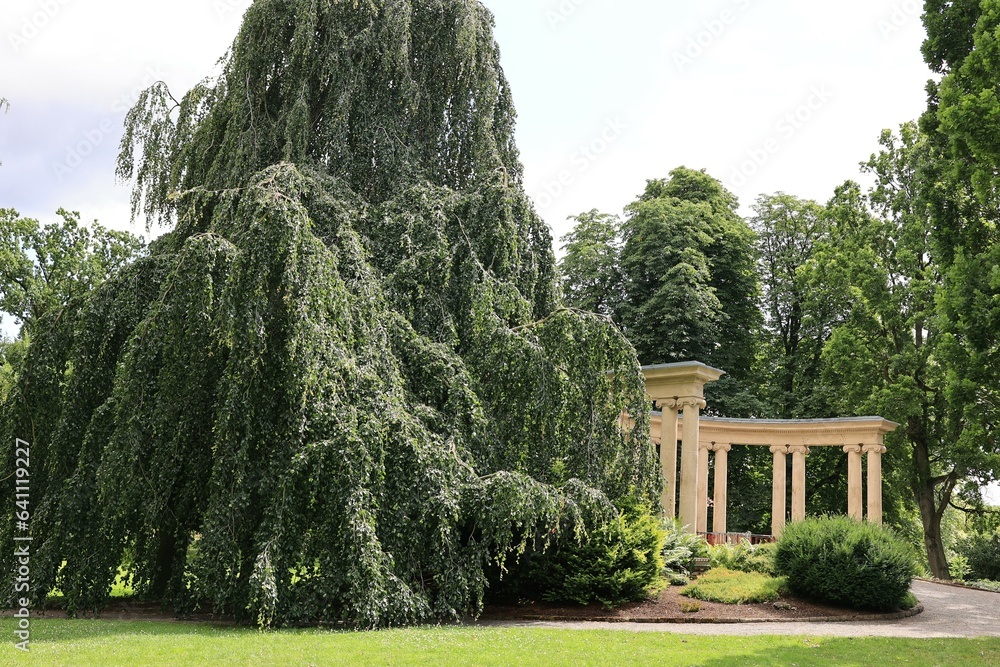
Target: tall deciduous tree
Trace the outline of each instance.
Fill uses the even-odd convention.
[[[649,181],[646,190],[627,210],[628,217],[623,226],[623,245],[620,262],[623,282],[622,300],[616,316],[644,364],[699,360],[727,371],[729,377],[710,389],[715,409],[731,416],[744,416],[758,411],[752,395],[751,373],[755,359],[760,317],[756,302],[758,290],[752,232],[736,213],[737,201],[717,180],[701,171],[678,168],[666,179]]]
[[[16,210],[0,208],[0,310],[26,327],[46,313],[90,292],[110,276],[139,257],[144,251],[143,240],[129,233],[107,229],[96,222],[89,226],[80,224],[80,213],[60,209],[56,214],[61,218],[58,222],[42,225],[37,220],[20,217]]]
[[[480,609],[489,573],[503,571],[524,548],[553,539],[582,537],[582,519],[607,518],[613,500],[634,494],[655,502],[661,485],[648,433],[648,408],[633,347],[603,317],[558,309],[552,239],[523,191],[513,129],[515,116],[487,8],[475,0],[329,2],[256,0],[216,80],[200,84],[177,102],[161,83],[145,93],[128,116],[118,174],[135,179],[135,212],[173,227],[138,261],[59,317],[45,315],[0,423],[8,435],[31,440],[33,457],[32,592],[39,603],[58,585],[73,611],[100,606],[126,553],[140,593],[188,609],[204,601],[264,625],[337,620],[368,627],[459,616]],[[0,522],[2,544],[12,545],[11,520]],[[635,415],[635,428],[621,429],[622,411]]]
[[[909,462],[907,477],[920,513],[929,565],[936,577],[949,577],[940,521],[963,483],[992,481],[1000,461],[1000,454],[992,426],[998,414],[991,407],[997,394],[967,356],[967,347],[955,333],[953,301],[932,238],[933,219],[923,197],[922,164],[933,157],[931,147],[914,124],[906,124],[898,136],[886,131],[881,140],[884,149],[865,165],[877,182],[867,199],[872,215],[858,214],[840,222],[832,240],[817,255],[812,279],[827,289],[848,295],[848,318],[836,328],[824,352],[825,379],[838,389],[834,395],[842,414],[878,413],[903,425],[890,441],[906,447],[894,451],[893,462]]]
[[[770,416],[784,418],[826,417],[824,405],[817,405],[817,385],[822,349],[828,335],[822,315],[812,310],[811,288],[803,271],[813,257],[817,244],[827,237],[828,225],[824,208],[817,203],[782,193],[760,196],[754,207],[755,216],[751,220],[751,225],[756,232],[767,337],[764,354]]]
[[[619,264],[620,250],[620,221],[618,217],[593,210],[570,218],[575,221],[573,231],[561,238],[565,254],[559,264],[564,301],[569,306],[609,316],[620,306],[622,282]]]

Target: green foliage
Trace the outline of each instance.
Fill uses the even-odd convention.
[[[595,528],[580,542],[571,538],[559,541],[550,550],[531,559],[521,590],[524,596],[541,593],[541,599],[552,602],[586,604],[596,601],[609,608],[628,602],[647,599],[662,586],[663,562],[660,555],[664,533],[660,528],[658,519],[651,514],[646,506],[630,504],[614,518]]]
[[[84,296],[41,316],[19,379],[0,413],[0,437],[33,443],[33,600],[40,604],[58,586],[71,613],[99,608],[106,600],[121,562],[129,562],[136,594],[187,611],[206,605],[264,626],[341,621],[358,627],[382,627],[478,613],[490,577],[554,536],[571,541],[608,524],[614,502],[631,493],[652,504],[661,485],[648,431],[648,407],[634,350],[616,328],[598,315],[558,309],[551,239],[521,188],[509,91],[500,69],[490,13],[479,3],[463,1],[339,3],[257,0],[216,81],[200,84],[175,106],[161,83],[147,92],[129,115],[119,170],[136,181],[134,204],[156,221],[177,224],[142,257]],[[640,585],[650,567],[659,574],[659,541],[644,564],[641,540],[659,539],[655,527],[640,522],[607,566],[633,563],[619,590]],[[10,460],[0,465],[5,492],[13,494]],[[12,545],[10,514],[0,525],[0,543]],[[4,549],[3,572],[12,572],[11,549]],[[620,426],[623,412],[636,416],[632,429]]]
[[[664,523],[662,527],[664,532],[663,544],[661,552],[665,572],[669,574],[687,574],[690,570],[692,558],[704,558],[709,556],[709,547],[707,542],[703,537],[686,531],[680,521],[675,519]]]
[[[12,341],[0,339],[0,405],[4,402],[15,385],[28,350],[28,339],[23,338]]]
[[[788,588],[794,595],[824,603],[864,610],[889,611],[900,608],[909,590],[915,570],[914,556],[909,546],[889,530],[869,523],[860,523],[848,517],[809,518],[789,525],[778,542],[775,554],[775,567],[778,574],[787,577]]]
[[[982,590],[998,593],[1000,593],[1000,581],[986,580],[978,580],[966,582],[968,586]]]
[[[564,302],[576,308],[610,316],[620,306],[622,281],[618,264],[619,252],[620,221],[616,216],[600,213],[597,209],[569,218],[576,221],[572,232],[561,238],[565,254],[559,264]]]
[[[679,167],[666,179],[649,181],[644,193],[627,209],[620,263],[624,282],[624,298],[618,318],[644,364],[656,364],[696,359],[724,368],[739,379],[745,377],[754,357],[754,336],[760,316],[756,307],[757,279],[754,267],[753,234],[735,212],[737,201],[718,181],[704,173]]]
[[[42,226],[37,220],[22,218],[14,209],[0,209],[0,311],[13,317],[20,324],[28,324],[46,313],[90,292],[109,276],[142,255],[144,250],[143,240],[129,233],[109,230],[96,223],[86,226],[81,225],[79,213],[59,209],[60,222]]]
[[[780,193],[773,195],[762,195],[755,204],[751,225],[756,233],[767,335],[764,350],[765,371],[772,380],[767,384],[770,416],[789,419],[829,416],[822,401],[818,385],[820,353],[829,334],[830,314],[822,312],[819,301],[815,299],[804,268],[814,257],[817,245],[827,237],[829,226],[824,208],[812,201],[802,200],[790,195]]]
[[[775,576],[774,557],[777,546],[773,543],[768,543],[757,545],[752,545],[742,539],[735,547],[727,544],[714,545],[710,549],[711,568],[724,568],[732,571],[761,573],[770,576]]]
[[[567,253],[561,265],[565,293],[573,305],[603,313],[609,312],[635,346],[642,364],[697,360],[727,370],[727,377],[709,389],[712,408],[730,416],[750,415],[758,410],[750,376],[755,361],[760,315],[756,302],[758,289],[752,232],[736,213],[737,200],[715,179],[705,173],[681,167],[672,171],[669,178],[649,181],[644,193],[626,209],[627,221],[593,211],[577,216],[574,231],[563,239]]]
[[[965,559],[968,567],[967,576],[962,578],[970,579],[1000,581],[1000,533],[991,535],[973,534],[959,540],[955,548],[959,555]]]
[[[694,583],[679,591],[683,595],[704,601],[726,604],[747,604],[773,602],[778,599],[785,585],[785,580],[757,572],[739,572],[721,568],[717,568],[704,573]]]

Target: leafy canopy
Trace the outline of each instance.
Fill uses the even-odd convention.
[[[0,208],[0,311],[14,318],[19,324],[26,325],[60,306],[86,294],[144,252],[143,240],[129,233],[107,229],[96,223],[84,227],[80,222],[80,214],[61,209],[56,213],[62,220],[42,226],[37,220],[21,218],[16,210]]]
[[[660,487],[641,376],[632,346],[602,317],[558,308],[551,237],[525,196],[513,137],[514,113],[487,9],[474,0],[397,1],[259,0],[253,4],[216,80],[204,81],[177,101],[161,83],[146,91],[128,117],[118,174],[135,180],[134,211],[171,228],[142,258],[76,302],[42,316],[22,373],[0,417],[4,436],[33,442],[33,597],[38,604],[57,585],[74,611],[100,607],[122,562],[129,562],[138,592],[185,611],[204,602],[265,626],[326,620],[373,628],[477,612],[490,578],[515,565],[520,554],[551,539],[577,539],[615,517],[612,501],[631,493],[654,503]],[[621,413],[636,415],[634,428],[622,430]],[[6,521],[0,539],[12,545],[11,521]]]

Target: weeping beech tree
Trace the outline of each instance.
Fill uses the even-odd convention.
[[[614,515],[613,501],[631,493],[655,502],[661,485],[648,433],[643,385],[633,348],[606,319],[557,307],[550,235],[523,192],[510,92],[501,70],[489,12],[474,0],[257,0],[216,77],[176,100],[162,83],[148,89],[128,116],[118,175],[135,180],[133,212],[169,229],[144,257],[86,296],[44,316],[0,421],[6,442],[31,442],[32,598],[39,605],[58,586],[73,612],[100,608],[123,564],[141,593],[184,611],[207,605],[264,625],[334,620],[371,628],[478,611],[490,578],[551,539],[583,539],[587,529]],[[10,498],[14,494],[14,457],[4,457],[0,474]],[[9,510],[0,537],[10,547],[19,529]],[[634,428],[623,432],[619,419],[624,410],[636,417]],[[13,548],[4,548],[4,573],[14,571]]]

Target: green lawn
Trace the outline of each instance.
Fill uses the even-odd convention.
[[[540,629],[425,628],[369,633],[337,633],[313,630],[269,633],[192,624],[168,623],[36,620],[32,624],[32,652],[26,655],[13,649],[13,620],[0,619],[0,632],[6,639],[0,646],[0,665],[121,666],[157,665],[174,666],[250,666],[254,667],[328,665],[389,665],[558,667],[562,666],[623,665],[742,667],[757,665],[827,665],[868,667],[876,662],[882,667],[893,665],[963,667],[1000,665],[1000,640],[920,640],[777,637],[704,637],[628,631],[567,631]]]

